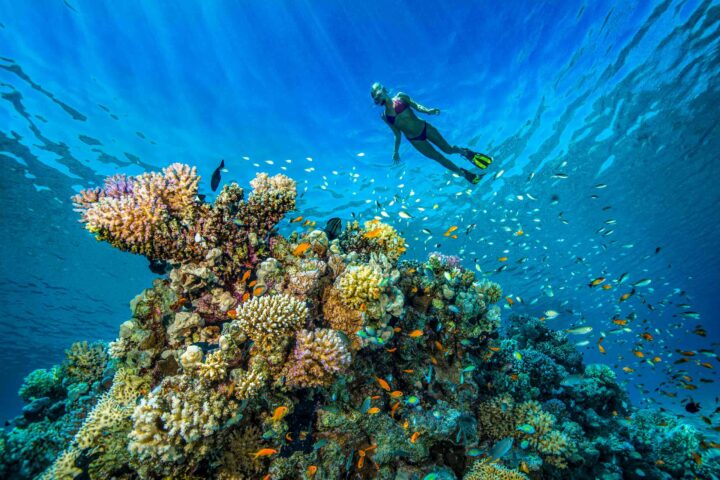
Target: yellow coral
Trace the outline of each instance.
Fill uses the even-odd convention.
[[[363,304],[366,308],[369,303],[375,302],[380,299],[381,290],[380,286],[383,280],[382,275],[377,271],[366,265],[356,265],[354,266],[349,266],[345,271],[336,281],[336,287],[341,292],[341,297],[345,304],[353,308],[363,309]]]
[[[397,231],[391,226],[375,219],[365,222],[362,234],[370,243],[376,245],[382,253],[383,253],[393,262],[397,261],[406,250],[405,243],[405,239],[399,235]]]
[[[77,448],[71,447],[60,454],[60,455],[56,460],[39,478],[39,480],[72,480],[82,473],[81,469],[75,466],[75,463],[81,453]]]
[[[511,470],[495,463],[490,462],[485,459],[475,462],[471,469],[463,478],[465,480],[526,480],[529,478],[522,473],[515,470]]]

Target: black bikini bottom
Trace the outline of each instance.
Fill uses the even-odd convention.
[[[427,139],[427,133],[426,135],[427,127],[427,123],[425,120],[423,129],[421,133],[417,136],[412,138],[408,137],[406,138],[410,141],[423,141]]]

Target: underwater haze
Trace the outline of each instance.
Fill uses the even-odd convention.
[[[350,272],[375,268],[391,281],[376,288],[402,291],[406,309],[402,315],[389,308],[372,323],[372,292],[362,301],[344,300],[369,324],[343,339],[356,368],[370,368],[372,355],[392,355],[404,335],[429,339],[427,364],[404,367],[422,374],[398,394],[408,398],[410,386],[424,385],[430,391],[399,407],[412,448],[422,444],[426,453],[384,451],[381,438],[348,448],[352,458],[334,463],[321,455],[331,447],[347,456],[339,436],[310,431],[313,448],[266,435],[252,452],[258,459],[239,476],[217,474],[184,437],[186,463],[130,445],[139,458],[159,462],[168,478],[191,474],[201,478],[291,478],[294,467],[298,478],[461,478],[476,459],[494,459],[522,478],[719,478],[716,456],[720,426],[718,372],[720,285],[720,1],[417,1],[305,1],[111,2],[76,0],[0,1],[0,226],[1,333],[5,346],[0,352],[0,410],[10,432],[38,419],[25,406],[38,398],[17,393],[29,372],[69,362],[66,352],[77,341],[112,342],[139,307],[129,301],[170,274],[148,269],[148,259],[168,260],[167,271],[200,257],[152,254],[88,220],[88,205],[70,198],[114,175],[140,176],[178,163],[196,167],[200,177],[193,208],[219,209],[231,184],[259,192],[256,174],[285,175],[296,181],[297,196],[272,212],[250,214],[268,222],[256,231],[271,249],[273,235],[288,239],[287,256],[328,263],[328,283],[341,292],[348,281],[315,246],[315,231],[337,216],[344,227],[338,246]],[[497,406],[501,393],[511,395],[520,411],[524,402],[538,401],[561,422],[565,415],[545,404],[556,396],[575,409],[581,394],[567,394],[583,371],[581,365],[608,364],[619,388],[607,421],[637,421],[630,408],[663,409],[699,435],[675,471],[667,452],[686,447],[664,446],[657,458],[628,440],[652,466],[621,460],[621,453],[601,453],[592,462],[532,440],[539,427],[528,420],[498,438],[480,435],[465,440],[450,427],[453,446],[465,450],[461,464],[442,457],[441,427],[413,425],[435,400],[463,413],[455,394],[472,384],[476,402]],[[484,176],[476,186],[425,157],[403,138],[399,163],[393,163],[393,135],[369,93],[374,81],[440,112],[436,117],[419,113],[453,144],[489,154],[495,160],[482,171],[457,154],[451,161]],[[581,354],[551,391],[521,392],[510,382],[503,393],[494,374],[480,373],[483,355],[496,353],[498,372],[536,357],[518,332],[537,323],[537,331],[559,331],[563,347]],[[502,287],[502,295],[490,302],[487,290],[478,315],[486,320],[494,302],[502,322],[478,336],[457,333],[448,347],[450,322],[430,313],[434,307],[461,316],[447,300],[459,297],[461,272]],[[260,263],[272,256],[259,250],[215,273],[229,286],[247,270],[263,289],[224,307],[242,317],[242,304],[287,294],[264,283]],[[67,444],[58,441],[30,461],[0,442],[0,461],[8,478],[32,478],[48,468],[73,437],[63,429]],[[387,390],[379,380],[401,383],[388,365],[365,376],[378,392],[347,386],[352,398],[335,398],[339,410]],[[185,353],[217,344],[226,316],[212,336],[206,331],[170,349],[189,373]],[[282,393],[293,418],[332,389],[325,383],[312,393]],[[108,388],[115,374],[111,368],[84,388],[83,418]],[[390,232],[402,240],[400,262],[384,243],[384,261],[369,257],[372,242]],[[159,375],[158,355],[132,368],[155,368],[146,394],[172,382]],[[456,353],[460,376],[447,374],[454,387],[430,387]],[[312,317],[328,306],[328,295],[304,293]],[[195,299],[176,290],[172,310],[190,312]],[[436,303],[410,302],[422,286],[439,291]],[[616,428],[584,416],[585,423],[568,413],[582,431]],[[362,417],[377,407],[389,421],[393,401],[360,405]],[[240,397],[236,406],[263,431],[261,416]],[[493,478],[488,461],[464,478]],[[318,456],[313,465],[291,460],[294,452]],[[202,437],[237,427],[237,416]],[[219,189],[211,188],[211,178],[223,159]],[[117,478],[157,478],[141,470],[138,477],[116,472]],[[410,467],[381,460],[407,456]],[[309,338],[298,332],[293,354]],[[270,403],[262,410],[269,415],[283,402]],[[89,467],[89,478],[110,478]],[[285,272],[294,271],[272,250]],[[469,354],[479,366],[464,367]],[[427,323],[405,324],[420,315]]]

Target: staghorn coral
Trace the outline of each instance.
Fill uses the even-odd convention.
[[[351,363],[351,356],[343,340],[337,331],[330,329],[319,329],[314,331],[302,330],[296,333],[296,344],[286,366],[284,373],[286,377],[286,384],[292,388],[327,386],[334,381],[336,375],[343,372]]]

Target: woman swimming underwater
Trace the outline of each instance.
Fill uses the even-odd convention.
[[[416,116],[413,109],[421,113],[436,115],[440,113],[439,109],[425,107],[413,101],[407,94],[399,93],[391,98],[384,86],[376,82],[371,86],[371,95],[375,104],[385,107],[381,117],[393,131],[395,138],[393,161],[399,162],[399,148],[402,132],[418,151],[427,157],[436,161],[449,170],[460,175],[473,184],[478,183],[482,177],[456,165],[434,148],[433,144],[447,154],[461,154],[479,168],[484,169],[492,162],[492,158],[487,155],[471,151],[470,149],[450,145],[434,126]]]

